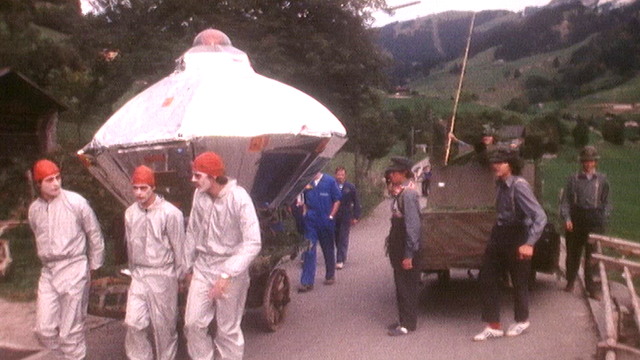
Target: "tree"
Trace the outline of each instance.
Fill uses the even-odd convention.
[[[574,139],[574,147],[579,148],[586,146],[589,142],[590,129],[586,121],[580,118],[578,118],[576,125],[572,131],[572,135]]]

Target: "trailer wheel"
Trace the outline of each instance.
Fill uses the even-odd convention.
[[[273,332],[277,330],[285,319],[286,311],[286,307],[290,301],[290,286],[289,279],[285,270],[277,268],[278,269],[273,270],[268,279],[263,300],[263,311],[266,327],[268,331]]]
[[[445,286],[449,284],[451,276],[450,274],[450,270],[448,269],[444,269],[446,270],[440,270],[437,272],[438,282],[440,286]]]

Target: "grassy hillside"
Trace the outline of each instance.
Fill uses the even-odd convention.
[[[561,50],[523,58],[512,62],[496,61],[494,57],[495,48],[484,51],[469,59],[464,82],[464,91],[478,94],[480,103],[491,106],[502,107],[508,103],[512,98],[523,95],[524,91],[523,83],[528,76],[536,75],[551,78],[558,75],[558,70],[552,65],[556,57],[561,64],[568,62],[572,53],[591,39],[587,39],[581,43]],[[462,64],[462,58],[446,63],[437,70],[431,72],[429,76],[412,81],[409,86],[413,89],[428,96],[443,98],[453,98],[457,89],[460,74],[451,74],[450,69],[456,64]],[[521,73],[517,79],[514,75],[516,69]]]
[[[612,214],[608,228],[607,234],[618,237],[640,242],[640,229],[637,225],[637,220],[640,216],[640,204],[638,200],[640,196],[640,189],[637,185],[637,178],[640,173],[640,147],[636,145],[627,145],[623,147],[604,142],[600,142],[596,144],[601,156],[598,170],[607,174],[611,187],[610,199],[613,207]],[[557,158],[543,161],[544,193],[546,207],[557,215],[558,204],[558,192],[560,188],[564,187],[569,176],[580,168],[577,159],[578,151],[569,145],[562,150]],[[557,220],[557,216],[550,219]]]

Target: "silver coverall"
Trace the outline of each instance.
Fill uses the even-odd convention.
[[[185,319],[185,332],[189,354],[193,360],[210,360],[214,358],[214,348],[210,337],[207,332],[209,324],[215,316],[217,323],[217,333],[214,340],[216,348],[223,360],[242,359],[244,348],[244,338],[240,327],[250,280],[248,270],[252,261],[259,253],[261,246],[259,222],[252,201],[245,189],[237,185],[235,180],[230,180],[216,198],[196,190],[188,226],[185,251],[189,264],[193,264],[193,276],[187,301]],[[221,299],[213,300],[208,297],[208,292],[220,278],[221,273],[231,275],[231,281],[226,293]]]
[[[127,329],[125,344],[127,356],[133,360],[153,360],[153,353],[150,340],[146,329],[151,325],[153,330],[156,358],[166,360],[175,359],[177,351],[177,333],[176,326],[178,315],[177,301],[178,295],[178,279],[182,277],[185,271],[184,262],[184,219],[181,211],[157,194],[154,203],[148,208],[144,209],[137,202],[130,206],[125,213],[125,225],[129,263],[132,279],[128,294],[125,322]]]
[[[95,270],[102,266],[104,258],[104,242],[96,216],[85,199],[77,193],[64,190],[50,202],[38,197],[29,207],[29,222],[35,236],[38,257],[42,263],[41,275],[39,279],[37,301],[36,333],[41,341],[47,348],[61,350],[66,359],[84,359],[86,355],[86,348],[84,327],[87,312],[90,275],[88,270]]]

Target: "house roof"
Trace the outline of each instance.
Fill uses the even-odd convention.
[[[33,108],[40,109],[56,108],[60,112],[68,110],[67,106],[58,101],[26,77],[18,72],[7,67],[0,69],[0,103],[15,102],[22,102]]]

